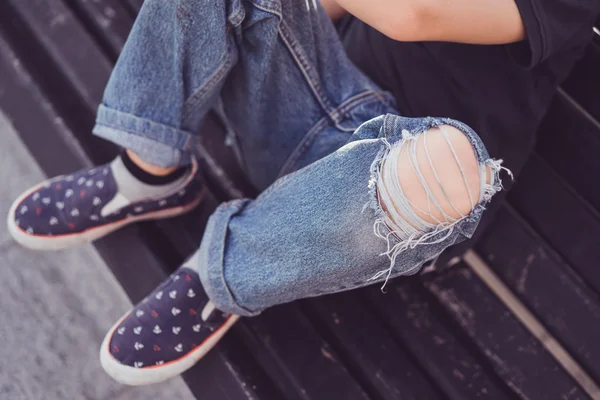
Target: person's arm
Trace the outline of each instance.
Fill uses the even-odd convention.
[[[330,18],[334,22],[338,20],[346,14],[346,10],[339,4],[337,0],[320,0],[321,4]]]
[[[525,31],[519,10],[514,0],[337,0],[339,5],[359,19],[393,39],[401,41],[445,41],[478,44],[505,44],[519,41],[525,39]]]

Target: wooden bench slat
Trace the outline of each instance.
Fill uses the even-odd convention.
[[[423,399],[434,400],[443,398],[433,382],[425,376],[409,355],[381,325],[379,320],[375,317],[355,293],[343,293],[303,302],[302,307],[310,314],[312,321],[318,321],[320,333],[327,338],[344,363],[349,366],[368,388],[370,393],[375,393],[375,398],[386,400],[398,400]]]
[[[114,145],[91,136],[91,131],[95,117],[95,110],[101,99],[103,91],[111,70],[111,65],[73,14],[60,0],[34,0],[27,2],[16,0],[0,1],[0,21],[7,39],[36,82],[76,137],[88,156],[96,163],[103,163],[114,157],[116,149]]]
[[[420,366],[443,392],[447,398],[453,400],[476,399],[513,399],[513,395],[496,375],[476,358],[474,348],[455,335],[453,322],[447,318],[435,298],[422,287],[417,277],[412,278],[401,278],[389,283],[385,294],[381,293],[379,286],[366,288],[362,291],[369,301],[371,310],[399,341],[403,343]]]
[[[365,400],[370,398],[354,378],[328,342],[320,336],[306,316],[293,304],[268,309],[259,317],[246,319],[243,324],[247,329],[246,344],[257,359],[266,361],[261,365],[278,386],[287,399],[330,399]]]
[[[61,0],[32,0],[25,2],[18,0],[5,0],[6,6],[11,9],[13,13],[0,15],[3,24],[24,24],[31,32],[34,38],[43,48],[46,54],[57,68],[65,77],[86,105],[91,109],[95,109],[100,101],[111,70],[111,65],[90,36],[71,11]],[[50,65],[40,65],[40,68],[50,68]]]
[[[104,51],[111,61],[115,62],[129,34],[134,20],[130,12],[120,0],[65,0],[68,4],[91,33],[97,43]]]
[[[442,304],[487,359],[497,373],[517,395],[524,399],[557,399],[561,398],[580,399],[589,399],[589,397],[572,378],[562,368],[542,346],[540,342],[528,331],[468,266],[461,262],[443,274],[429,278],[426,285]]]
[[[50,175],[57,175],[69,173],[89,163],[82,148],[75,142],[71,141],[71,132],[52,103],[42,91],[27,69],[23,62],[10,46],[2,35],[0,35],[0,98],[0,106],[20,134],[21,138],[44,172]],[[71,157],[62,157],[57,160],[56,154],[69,154]]]
[[[478,243],[476,249],[492,268],[527,305],[553,334],[588,370],[597,380],[600,376],[600,299],[554,252],[521,218],[516,211],[507,206],[500,210],[494,223]]]

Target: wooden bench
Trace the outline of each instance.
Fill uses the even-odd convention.
[[[539,133],[538,145],[495,223],[466,258],[450,269],[392,282],[384,296],[377,286],[273,308],[257,318],[241,320],[208,357],[183,376],[198,399],[441,399],[600,399],[600,268],[600,188],[594,183],[600,174],[600,78],[600,35],[587,53],[561,88]],[[47,175],[51,176],[112,159],[118,149],[91,136],[95,111],[112,68],[143,0],[4,0],[0,7],[0,106],[21,134],[23,140]],[[210,194],[206,202],[190,216],[130,226],[96,243],[96,247],[134,302],[139,301],[199,245],[205,221],[219,202],[235,197],[256,195],[224,144],[224,133],[216,119],[208,118],[199,152],[204,160]]]

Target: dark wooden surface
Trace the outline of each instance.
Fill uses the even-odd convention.
[[[242,320],[214,350],[184,377],[198,399],[520,399],[600,399],[589,384],[584,389],[573,376],[575,370],[556,358],[479,276],[464,261],[450,268],[419,277],[403,278],[391,283],[385,295],[374,287],[273,308],[257,318]],[[475,248],[490,268],[580,366],[586,375],[600,383],[600,269],[600,190],[596,182],[600,167],[600,103],[597,97],[600,92],[600,36],[560,91],[539,133],[538,145],[495,223]],[[0,106],[22,135],[22,139],[48,176],[111,160],[117,149],[90,136],[95,110],[113,65],[132,25],[142,0],[5,0],[0,3]],[[187,217],[129,227],[97,242],[96,246],[133,301],[139,301],[199,244],[206,219],[219,202],[241,195],[255,196],[225,145],[219,123],[209,117],[200,150],[205,155],[210,196],[203,206]]]

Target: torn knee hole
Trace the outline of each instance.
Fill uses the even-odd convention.
[[[469,139],[455,127],[445,125],[438,128],[432,128],[417,136],[410,136],[392,147],[382,163],[379,179],[377,183],[377,191],[380,204],[387,216],[386,223],[393,231],[398,232],[404,237],[408,237],[415,233],[424,231],[441,224],[445,225],[453,223],[469,214],[481,199],[484,185],[490,183],[491,173],[488,167],[481,168]]]
[[[384,253],[390,260],[390,267],[374,275],[370,280],[375,280],[385,276],[384,288],[393,270],[397,256],[406,250],[421,245],[442,243],[453,233],[455,226],[481,203],[489,201],[502,187],[498,174],[503,168],[512,176],[509,170],[501,166],[502,160],[479,160],[469,138],[457,128],[447,125],[442,125],[417,135],[403,134],[402,140],[393,145],[385,142],[386,148],[372,164],[370,187],[374,195],[370,203],[378,213],[374,226],[374,234],[387,241],[387,249]],[[403,273],[408,274],[422,266],[403,265]]]

